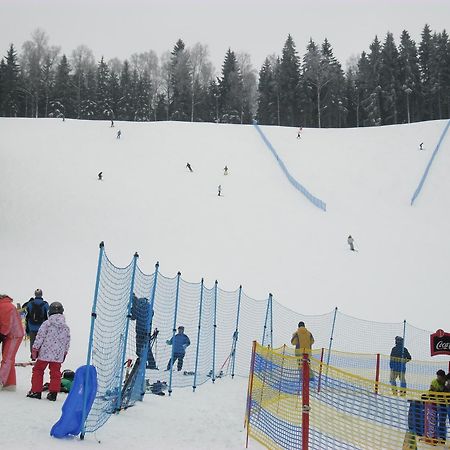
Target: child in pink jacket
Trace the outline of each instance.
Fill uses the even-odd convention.
[[[60,390],[61,374],[61,365],[65,358],[69,349],[70,343],[70,330],[66,323],[63,315],[64,309],[62,304],[58,302],[50,303],[48,320],[41,325],[32,348],[32,360],[37,359],[36,363],[34,367],[31,381],[32,385],[31,390],[26,396],[32,398],[41,399],[43,387],[43,378],[46,367],[49,366],[50,375],[49,392],[47,396],[48,400],[55,401]]]
[[[4,294],[0,294],[0,344],[2,347],[2,357],[0,367],[0,390],[7,390],[16,391],[16,386],[15,357],[24,336],[24,330],[20,316],[16,308],[13,304],[13,299]]]

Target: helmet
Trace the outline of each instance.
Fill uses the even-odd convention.
[[[55,314],[63,314],[64,310],[63,305],[59,302],[52,302],[49,307],[49,311],[48,314],[49,316]]]
[[[42,297],[43,293],[42,290],[38,288],[39,289],[36,289],[34,293],[35,297]]]

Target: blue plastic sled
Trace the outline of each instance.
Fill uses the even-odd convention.
[[[83,412],[84,392],[85,378],[86,376],[87,393],[85,415],[87,417],[96,396],[97,388],[97,373],[95,367],[91,365],[85,365],[80,367],[76,370],[74,380],[70,391],[62,407],[62,415],[58,422],[54,424],[49,434],[56,438],[61,438],[78,435],[81,431],[83,424]]]

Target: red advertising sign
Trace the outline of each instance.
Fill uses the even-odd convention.
[[[441,328],[434,333],[430,335],[430,340],[431,356],[442,355],[450,355],[450,333],[446,333]]]

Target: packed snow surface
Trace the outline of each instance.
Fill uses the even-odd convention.
[[[217,279],[222,290],[235,290],[241,283],[248,296],[264,300],[270,291],[277,302],[304,314],[323,314],[337,306],[340,311],[366,320],[409,323],[428,330],[448,329],[449,303],[450,217],[450,137],[443,142],[419,198],[412,207],[409,202],[447,121],[438,121],[364,129],[304,129],[300,140],[295,128],[261,127],[292,175],[312,193],[327,203],[327,212],[322,212],[291,186],[253,126],[177,123],[137,123],[94,121],[1,118],[0,123],[0,214],[0,290],[23,304],[39,286],[48,301],[62,301],[72,334],[72,346],[64,367],[75,368],[85,362],[99,245],[104,240],[107,254],[115,265],[126,266],[138,250],[140,267],[149,274],[158,260],[162,274],[173,277],[179,269],[184,279],[198,283],[203,276],[208,287]],[[146,396],[144,402],[109,420],[94,436],[88,434],[83,446],[98,448],[96,437],[107,449],[142,448],[144,444],[158,449],[235,449],[244,447],[245,379],[221,380],[200,387],[195,394],[189,389],[176,389],[171,397]],[[64,395],[55,403],[24,398],[30,386],[30,367],[18,368],[18,392],[0,392],[2,446],[9,449],[70,447],[73,443],[49,438],[50,427],[59,417]],[[349,252],[347,235],[353,235],[358,253]],[[17,360],[28,360],[26,345],[22,345]],[[295,327],[286,331],[286,344]],[[222,197],[217,196],[218,184],[222,186]],[[188,161],[194,172],[190,173],[185,166]],[[102,170],[103,181],[96,179]],[[121,140],[115,137],[120,128]]]

